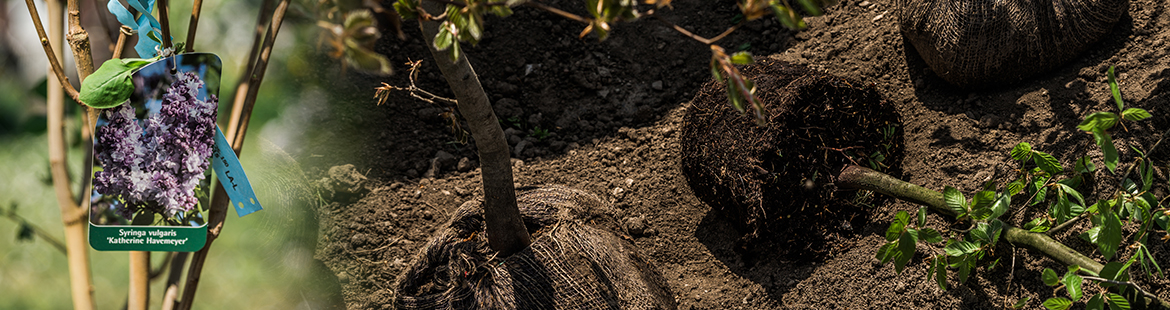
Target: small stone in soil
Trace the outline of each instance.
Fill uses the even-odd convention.
[[[522,140],[517,143],[514,148],[514,156],[519,157],[520,157],[524,154],[525,148],[532,144],[530,141],[526,140]]]
[[[464,157],[459,160],[457,165],[456,167],[457,171],[462,172],[466,172],[471,170],[474,168],[469,158],[465,157]]]
[[[447,152],[443,151],[438,151],[435,156],[434,160],[438,162],[442,168],[449,168],[454,166],[456,162],[455,156]]]
[[[639,216],[635,217],[627,217],[624,221],[627,231],[631,236],[641,236],[646,235],[648,225],[646,221],[645,216]]]

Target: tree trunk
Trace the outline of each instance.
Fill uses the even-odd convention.
[[[71,287],[71,295],[75,310],[91,309],[95,307],[86,233],[88,214],[88,200],[83,200],[80,206],[75,203],[75,197],[70,190],[70,178],[67,170],[66,153],[67,148],[64,139],[64,103],[63,84],[52,77],[51,69],[47,97],[47,113],[49,160],[53,183],[64,226]],[[64,9],[60,0],[49,0],[48,5],[50,33],[47,41],[41,43],[46,45],[59,44],[64,41]],[[29,2],[30,14],[36,23],[41,23],[30,0]],[[63,61],[63,49],[55,49],[53,57],[59,62]],[[93,71],[82,71],[83,66],[78,62],[79,78],[83,79]],[[89,59],[87,55],[80,58],[75,54],[75,59]],[[69,22],[73,23],[76,19],[70,18]]]
[[[467,121],[472,135],[476,143],[480,160],[484,194],[484,216],[487,228],[487,235],[490,247],[494,250],[500,252],[501,257],[507,257],[524,249],[532,242],[521,219],[517,205],[510,160],[510,150],[494,112],[477,76],[466,57],[461,56],[457,61],[452,62],[446,52],[435,50],[433,40],[438,31],[440,23],[435,21],[424,21],[419,24],[423,35],[435,61],[448,83],[458,102],[459,111]],[[443,12],[443,5],[432,1],[421,1],[422,7],[428,12]]]
[[[129,277],[127,310],[148,310],[149,290],[150,252],[142,251],[129,251]]]
[[[864,167],[849,165],[838,176],[837,186],[844,189],[861,189],[873,191],[911,202],[927,206],[933,211],[954,218],[956,214],[945,205],[942,193],[925,188]],[[1042,253],[1050,258],[1067,265],[1076,265],[1095,274],[1101,271],[1103,265],[1042,233],[1035,233],[1012,226],[1005,223],[1003,229],[1003,239],[1015,245],[1021,245]],[[1148,309],[1170,309],[1170,304],[1163,300],[1155,298],[1145,298],[1141,302]]]

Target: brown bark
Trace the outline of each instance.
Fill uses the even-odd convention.
[[[447,81],[458,102],[458,109],[467,122],[477,147],[482,170],[484,197],[483,209],[489,244],[492,249],[500,253],[502,257],[508,257],[526,248],[531,242],[531,238],[522,222],[516,202],[509,148],[497,118],[474,70],[466,57],[461,57],[453,63],[446,52],[436,50],[433,45],[433,39],[438,32],[439,21],[421,21],[420,27],[434,59]],[[421,6],[428,12],[443,12],[442,5],[431,1],[422,1]]]
[[[201,13],[202,0],[194,0],[192,12],[191,17],[189,23],[188,31],[186,41],[186,51],[190,52],[194,52],[194,42],[196,34],[198,23]]]

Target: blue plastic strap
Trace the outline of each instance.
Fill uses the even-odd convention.
[[[221,130],[216,126],[215,149],[212,155],[212,166],[216,173],[219,180],[231,201],[239,217],[247,215],[262,209],[237,157]]]
[[[161,37],[160,31],[161,25],[151,14],[155,4],[155,0],[129,0],[127,1],[130,6],[142,14],[136,21],[128,8],[124,7],[118,0],[109,0],[107,7],[110,12],[116,16],[118,21],[124,25],[135,29],[140,37],[137,42],[135,49],[140,58],[152,58],[158,55],[156,49],[161,43],[148,37],[147,32],[154,31]]]

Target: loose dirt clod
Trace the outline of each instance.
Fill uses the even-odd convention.
[[[661,274],[629,243],[610,233],[620,226],[611,216],[613,209],[593,195],[582,191],[557,186],[538,189],[530,189],[517,194],[517,200],[523,219],[535,239],[530,247],[510,257],[497,257],[487,244],[480,198],[464,203],[419,253],[394,285],[398,294],[395,303],[399,309],[673,309],[677,307],[672,293]]]
[[[763,244],[751,245],[757,240],[775,242],[781,251],[797,254],[824,254],[833,249],[823,246],[833,235],[851,233],[842,227],[863,226],[869,211],[862,206],[872,201],[853,192],[837,192],[831,184],[835,175],[847,162],[876,167],[885,171],[896,171],[902,152],[900,117],[891,105],[874,88],[853,80],[842,78],[773,59],[765,59],[742,69],[743,74],[755,81],[756,93],[765,104],[766,126],[758,126],[752,116],[735,111],[728,103],[724,83],[708,82],[696,96],[684,120],[682,136],[682,169],[696,195],[705,202],[723,210],[747,232],[743,247],[756,248]],[[755,239],[774,234],[783,238]]]

